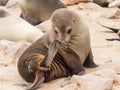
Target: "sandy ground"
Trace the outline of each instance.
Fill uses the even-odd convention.
[[[120,28],[120,19],[108,19],[106,18],[113,14],[116,10],[119,10],[116,8],[103,8],[99,6],[92,3],[81,3],[78,5],[69,6],[68,8],[77,12],[77,13],[82,15],[85,19],[88,25],[90,31],[91,39],[91,44],[94,56],[95,63],[96,62],[99,66],[99,67],[92,69],[87,69],[88,74],[89,73],[95,71],[99,69],[107,68],[111,68],[118,64],[119,66],[120,60],[119,62],[120,56],[119,58],[120,50],[120,42],[118,41],[106,41],[105,39],[107,38],[118,37],[116,33],[114,33],[108,29],[105,28],[96,23],[97,22],[99,22],[105,25],[111,26],[114,27]],[[11,61],[7,59],[9,58],[0,58],[0,90],[23,90],[25,89],[17,84],[22,84],[26,83],[19,75],[17,71],[17,61],[19,57],[15,59],[11,59],[15,61]],[[59,78],[61,79],[54,80],[50,82],[42,84],[38,90],[54,90],[60,87],[61,83],[63,82],[64,78]],[[114,85],[113,90],[120,90],[120,85]],[[15,15],[15,12],[14,13]]]

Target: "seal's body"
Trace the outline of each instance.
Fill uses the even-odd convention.
[[[13,15],[8,15],[8,16],[0,18],[0,39],[5,39],[15,41],[21,40],[25,40],[33,43],[34,42],[44,34],[37,28],[33,26],[24,20],[17,16]]]
[[[95,63],[94,63],[92,54],[90,42],[90,38],[89,31],[86,24],[81,16],[79,16],[74,12],[67,9],[60,9],[58,10],[57,10],[52,14],[51,19],[52,26],[51,30],[46,32],[43,36],[29,47],[23,54],[20,58],[18,62],[18,70],[23,79],[24,79],[29,82],[35,82],[28,88],[34,88],[38,87],[39,84],[44,81],[49,81],[60,77],[67,76],[75,74],[79,74],[80,75],[84,73],[85,71],[84,67],[82,66],[91,67],[96,67]],[[58,43],[56,44],[57,52],[52,62],[47,59],[50,53],[54,53],[54,50],[51,50],[51,52],[47,52],[50,47],[50,45],[55,39],[59,40],[65,44],[66,46],[67,44],[67,48],[66,48],[59,44]],[[46,56],[40,61],[38,65],[44,69],[44,70],[42,69],[36,70],[31,73],[29,73],[29,68],[27,67],[31,64],[25,64],[31,60],[36,60],[38,61],[40,56],[42,55]],[[49,65],[45,62],[50,63],[50,65]],[[49,68],[49,70],[45,69],[46,68]],[[35,78],[39,76],[39,78]],[[35,56],[34,58],[32,57]]]
[[[19,4],[22,11],[21,17],[22,17],[29,22],[34,25],[36,25],[44,21],[49,19],[52,13],[57,9],[62,8],[66,8],[66,7],[61,1],[57,0],[19,0]]]

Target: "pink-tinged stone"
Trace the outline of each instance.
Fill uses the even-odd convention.
[[[75,75],[74,74],[70,80],[70,84],[67,85],[59,89],[56,90],[112,90],[113,86],[114,83],[118,83],[118,76],[116,71],[112,69],[105,69],[97,71],[96,71],[92,73],[81,76]]]
[[[78,4],[76,3],[83,2],[89,2],[94,0],[61,0],[64,4],[69,5]]]

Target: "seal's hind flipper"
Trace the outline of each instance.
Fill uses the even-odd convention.
[[[45,79],[44,74],[44,72],[40,71],[38,71],[37,70],[35,79],[32,85],[26,88],[26,90],[33,90],[37,89],[40,85],[41,84],[43,83]]]

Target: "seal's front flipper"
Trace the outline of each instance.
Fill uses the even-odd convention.
[[[97,66],[93,60],[93,56],[91,48],[86,59],[84,63],[84,66],[88,68],[93,68],[98,66],[98,64]]]
[[[52,62],[57,52],[56,43],[58,41],[54,40],[55,41],[51,42],[49,47],[47,56],[46,57],[46,63],[45,61],[46,66],[49,66]]]
[[[44,81],[45,80],[44,73],[45,72],[39,71],[38,71],[34,74],[36,74],[35,79],[32,85],[26,88],[26,90],[34,90],[38,88]]]

